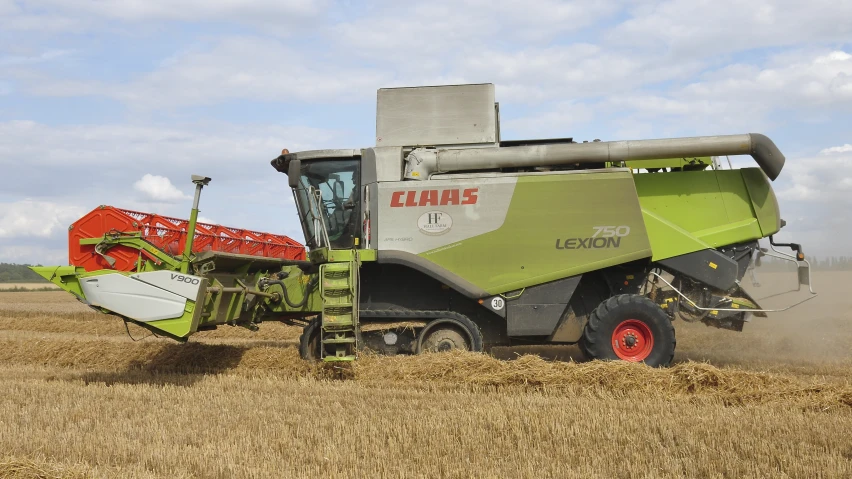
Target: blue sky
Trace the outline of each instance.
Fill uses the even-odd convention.
[[[630,139],[757,132],[771,136],[789,159],[775,186],[787,225],[781,238],[803,241],[809,254],[845,255],[852,223],[852,2],[685,0],[654,1],[434,1],[423,3],[399,1],[225,0],[214,2],[198,0],[0,0],[0,261],[67,263],[66,226],[100,203],[182,217],[189,213],[192,173],[213,177],[202,199],[202,217],[222,224],[301,237],[286,179],[267,163],[281,150],[370,146],[374,144],[375,89],[389,86],[492,82],[500,102],[504,139],[571,136],[577,139]]]

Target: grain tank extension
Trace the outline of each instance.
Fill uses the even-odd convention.
[[[571,138],[504,141],[500,136],[500,118],[492,84],[382,89],[378,94],[376,145],[368,148],[283,152],[271,165],[288,176],[309,251],[305,261],[221,253],[185,255],[172,262],[140,262],[135,272],[87,271],[72,266],[36,270],[97,309],[181,340],[197,331],[228,324],[252,327],[265,320],[280,320],[304,326],[300,347],[303,358],[330,361],[350,361],[364,348],[392,354],[461,349],[480,351],[505,344],[579,344],[588,357],[668,364],[674,355],[674,321],[678,319],[739,332],[752,317],[768,313],[739,286],[747,270],[766,254],[786,259],[798,265],[800,283],[810,287],[809,266],[800,244],[775,244],[773,237],[784,225],[771,183],[781,173],[786,159],[767,136],[752,134],[647,140],[574,142]],[[135,286],[140,282],[182,299],[181,315],[156,319],[105,305],[103,289]],[[750,155],[758,167],[736,169],[722,168],[713,156]],[[95,288],[92,282],[107,274],[123,276],[115,283]],[[757,242],[768,237],[769,250]]]

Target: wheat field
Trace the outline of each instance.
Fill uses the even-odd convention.
[[[349,368],[329,368],[305,363],[297,357],[298,328],[267,322],[256,332],[228,327],[196,335],[186,345],[150,336],[144,330],[130,326],[131,341],[121,320],[92,312],[62,292],[0,293],[0,478],[154,477],[253,478],[304,477],[626,477],[631,478],[852,477],[852,302],[850,273],[824,273],[814,278],[821,295],[800,308],[752,321],[741,334],[677,321],[678,349],[673,367],[656,370],[637,364],[582,362],[575,347],[500,348],[491,356],[459,353],[403,357],[365,356]],[[791,284],[792,278],[773,275],[755,295],[764,296]],[[790,298],[772,298],[766,306],[780,306]]]

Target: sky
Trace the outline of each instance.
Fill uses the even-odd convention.
[[[774,184],[787,225],[777,237],[804,243],[806,252],[818,256],[847,254],[852,223],[852,1],[751,0],[583,1],[433,0],[429,2],[318,0],[0,0],[0,262],[67,264],[67,226],[101,204],[188,218],[193,188],[191,173],[214,178],[201,198],[201,218],[218,224],[288,235],[303,240],[286,178],[268,164],[283,149],[356,148],[374,146],[376,89],[383,87],[494,82],[501,109],[502,139],[573,137],[577,140],[618,140],[759,132],[771,137],[787,157],[786,167]],[[734,166],[750,166],[751,158],[738,157]]]

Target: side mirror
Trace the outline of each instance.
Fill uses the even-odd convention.
[[[300,160],[294,159],[290,161],[288,168],[288,174],[289,186],[292,188],[298,188],[300,183],[301,167]]]
[[[336,180],[333,185],[333,192],[335,197],[338,198],[343,198],[343,197],[345,193],[344,184],[341,180]]]

